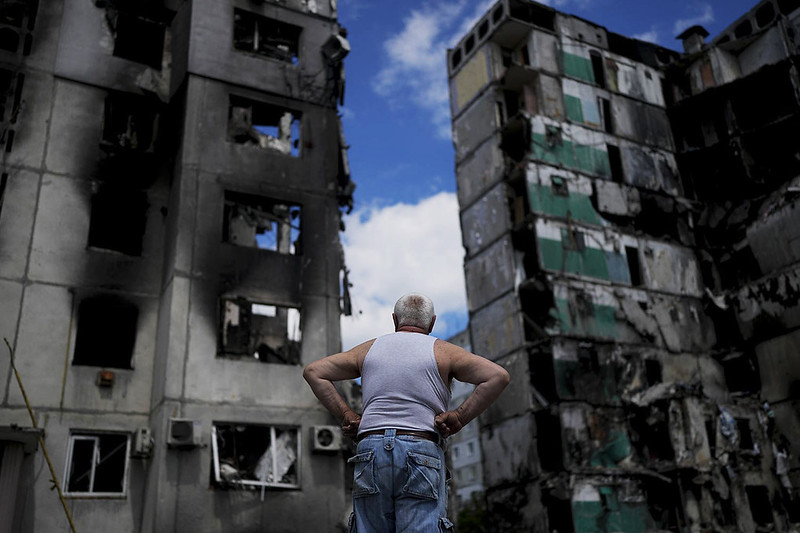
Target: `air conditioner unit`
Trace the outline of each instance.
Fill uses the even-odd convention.
[[[134,442],[132,455],[135,457],[146,458],[151,456],[152,454],[154,443],[150,428],[146,427],[141,427],[136,430],[134,434]]]
[[[314,452],[337,452],[342,449],[342,436],[341,429],[336,426],[312,426],[311,431],[312,435],[313,449]]]
[[[185,448],[192,447],[196,447],[201,445],[201,422],[198,420],[189,419],[169,418],[169,425],[167,445],[171,447],[181,447]]]

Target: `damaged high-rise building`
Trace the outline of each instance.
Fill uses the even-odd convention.
[[[600,26],[531,1],[502,0],[495,3],[447,55],[472,348],[505,366],[514,377],[506,393],[481,419],[484,482],[491,530],[568,532],[721,531],[791,531],[800,528],[800,232],[800,147],[800,1],[764,0],[708,43],[706,30],[696,26],[683,32],[684,54],[610,32]]]
[[[68,519],[51,484],[39,440],[42,436],[77,531],[127,532],[330,531],[345,518],[348,499],[341,433],[302,381],[302,365],[340,349],[339,317],[350,306],[339,235],[342,210],[351,209],[353,188],[337,105],[343,101],[346,33],[337,22],[336,0],[7,0],[0,3],[0,69],[2,169],[0,185],[0,336],[8,340],[39,429],[34,429],[5,345],[0,345],[0,531],[33,532],[69,531]]]

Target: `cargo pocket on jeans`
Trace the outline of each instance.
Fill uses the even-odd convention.
[[[408,479],[402,490],[406,493],[422,498],[437,499],[441,472],[441,460],[435,457],[409,452],[407,458],[407,469]]]
[[[374,455],[373,451],[368,451],[356,455],[348,459],[348,463],[354,463],[354,477],[353,496],[354,498],[366,496],[377,493],[378,488],[374,478]]]
[[[440,517],[439,522],[439,531],[443,533],[450,532],[454,532],[454,525],[448,518],[444,517]]]

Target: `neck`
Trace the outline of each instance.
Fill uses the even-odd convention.
[[[425,334],[427,335],[429,332],[424,330],[424,329],[414,326],[410,326],[406,325],[408,326],[401,326],[396,329],[396,332],[411,332]]]

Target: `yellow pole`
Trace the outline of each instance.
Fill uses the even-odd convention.
[[[44,438],[40,436],[39,441],[41,447],[50,471],[52,478],[54,484],[71,528],[72,532],[76,533],[76,529],[63,494],[61,487],[49,456],[44,442]],[[11,365],[22,394],[30,417],[34,428],[38,429],[37,421],[32,409],[20,376],[16,368],[14,358],[14,353],[7,339],[4,337],[4,341],[9,350],[11,361]]]

